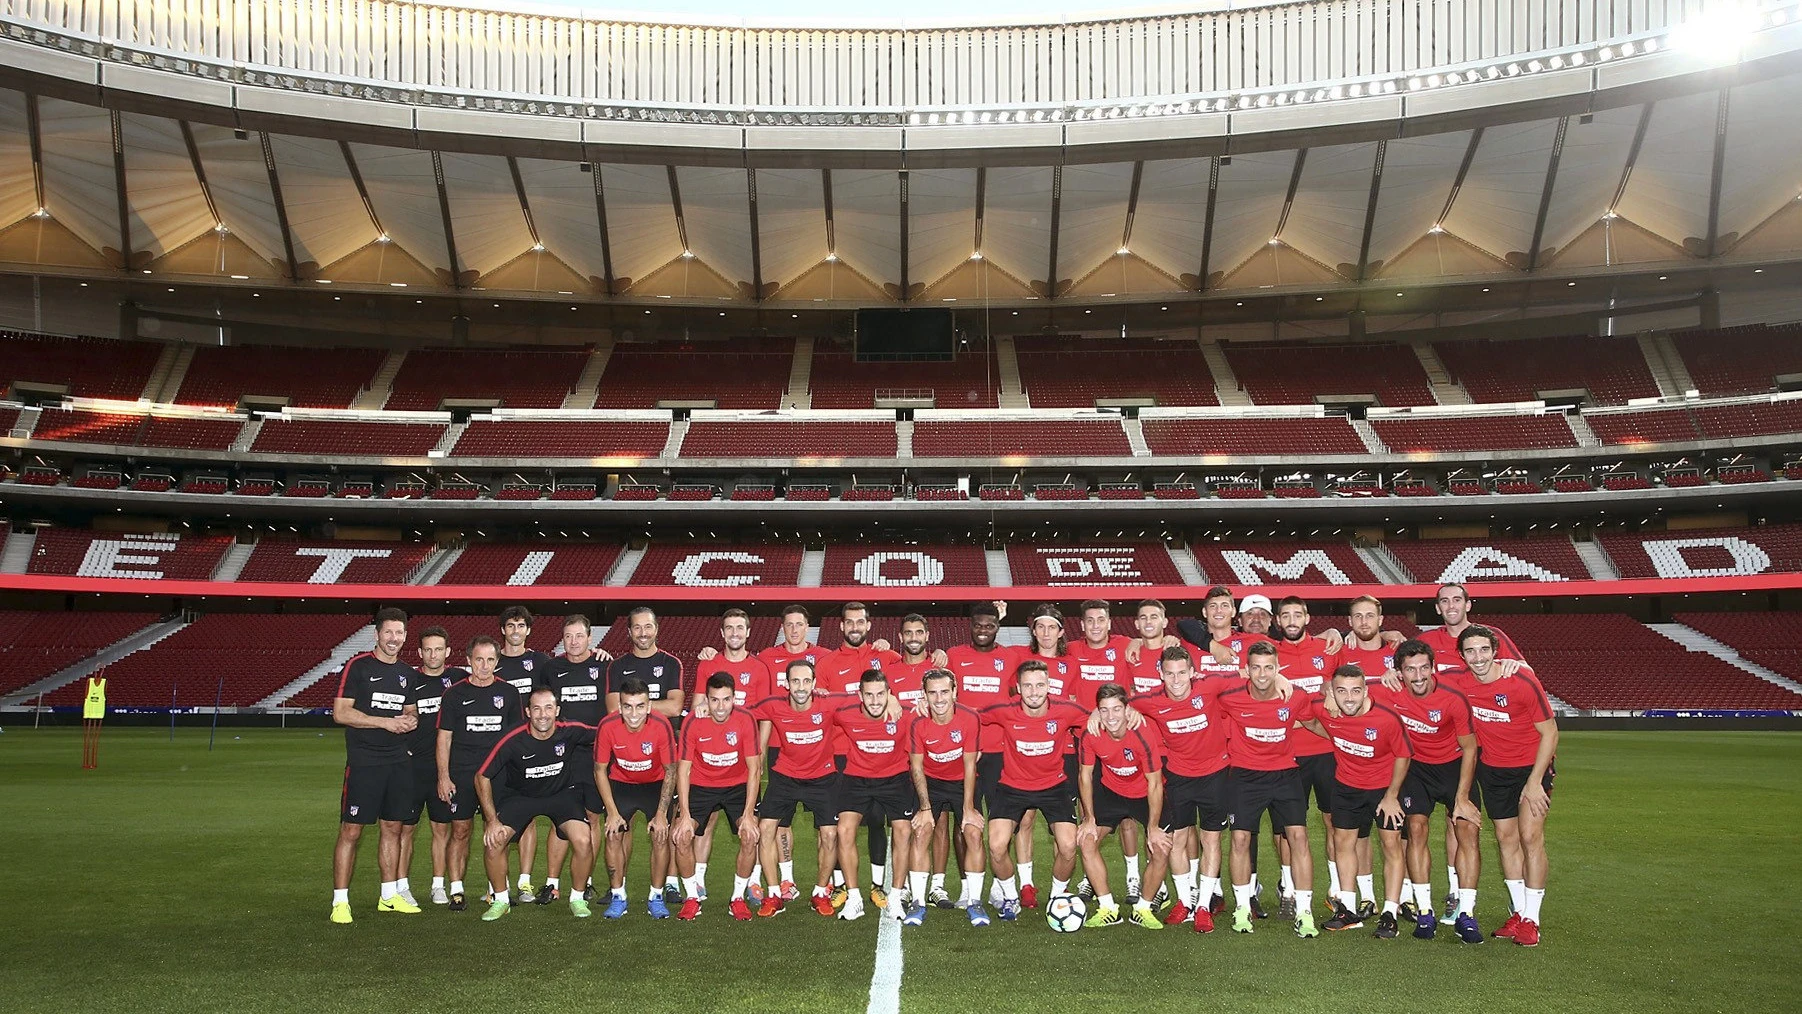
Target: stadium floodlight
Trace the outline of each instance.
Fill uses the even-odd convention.
[[[1756,15],[1751,10],[1731,8],[1716,8],[1708,11],[1682,23],[1670,33],[1672,44],[1678,49],[1712,62],[1724,62],[1738,59],[1742,48],[1759,28]]]

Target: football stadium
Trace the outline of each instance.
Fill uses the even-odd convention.
[[[916,2],[876,12],[794,0],[685,0],[634,11],[497,0],[0,0],[0,797],[18,864],[0,1009],[26,1011],[621,1010],[945,1012],[1072,1009],[1794,1011],[1802,743],[1802,115],[1800,0],[1221,0],[1114,9]]]

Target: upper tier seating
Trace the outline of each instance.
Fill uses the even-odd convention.
[[[1009,543],[1006,549],[1013,581],[1015,585],[1075,587],[1106,586],[1183,585],[1183,581],[1164,544],[1127,539],[1111,543]]]
[[[987,457],[1010,456],[1047,457],[1093,456],[1126,457],[1131,455],[1131,448],[1120,422],[1112,419],[1097,420],[1073,420],[919,421],[915,423],[913,450],[916,457]]]
[[[53,674],[156,622],[157,615],[147,612],[86,612],[9,610],[0,612],[0,693],[10,692]]]
[[[1348,580],[1355,584],[1378,584],[1382,583],[1348,543],[1335,541],[1197,541],[1189,547],[1209,583],[1237,585],[1248,584],[1340,584]],[[1329,571],[1323,566],[1322,557],[1333,569]]]
[[[1374,395],[1379,405],[1397,407],[1435,404],[1425,372],[1412,348],[1393,343],[1327,344],[1286,342],[1276,343],[1228,343],[1221,346],[1240,384],[1255,403],[1266,405],[1296,405],[1315,404],[1319,395]]]
[[[1095,341],[1079,338],[1020,336],[1015,343],[1019,373],[1030,403],[1035,407],[1094,407],[1098,399],[1152,398],[1157,405],[1186,406],[1210,406],[1218,404],[1215,383],[1199,345],[1192,339],[1163,340],[1147,338]],[[940,407],[957,407],[940,398]]]
[[[508,585],[602,585],[618,558],[622,549],[615,544],[546,541],[526,544],[477,542],[467,545],[457,560],[439,580],[440,585]]]
[[[420,349],[409,352],[395,378],[385,408],[391,410],[437,410],[445,399],[496,400],[505,408],[559,408],[583,372],[590,352],[586,349],[559,350]]]
[[[175,400],[183,404],[236,407],[244,395],[282,397],[293,407],[347,408],[361,390],[366,389],[386,355],[379,349],[334,349],[263,346],[201,346],[197,348]]]
[[[433,449],[444,435],[445,425],[441,423],[398,423],[327,420],[292,420],[269,418],[264,421],[252,445],[253,452],[323,455],[420,457]]]
[[[993,352],[984,350],[962,352],[951,362],[908,361],[904,362],[855,362],[852,353],[821,351],[817,345],[811,366],[812,406],[817,409],[872,408],[879,390],[932,390],[937,408],[993,408],[998,405],[999,371]]]
[[[548,421],[488,420],[479,419],[471,421],[451,452],[453,456],[482,456],[516,458],[611,458],[615,457],[654,458],[661,455],[668,437],[669,423],[658,421],[598,421],[588,420]]]
[[[1371,424],[1384,445],[1396,453],[1576,447],[1575,437],[1568,423],[1558,414],[1525,416],[1447,417],[1408,419],[1372,419]]]
[[[1660,396],[1659,388],[1634,337],[1569,336],[1502,340],[1470,340],[1433,343],[1433,348],[1445,365],[1476,402],[1510,402],[1539,400],[1541,392],[1585,387],[1596,404],[1622,404],[1633,398]]]
[[[1802,400],[1787,400],[1771,403],[1716,406],[1700,406],[1694,409],[1695,420],[1704,437],[1717,440],[1754,436],[1802,433]],[[1802,331],[1798,331],[1796,340],[1802,341]]]
[[[38,532],[28,573],[100,577],[125,577],[146,579],[207,580],[233,541],[229,536],[197,536],[116,534],[64,528],[46,528]]]
[[[681,456],[691,458],[731,457],[742,458],[793,458],[894,457],[898,451],[894,422],[757,421],[691,422],[681,449]]]
[[[1591,430],[1606,444],[1629,445],[1674,442],[1694,442],[1702,437],[1690,410],[1686,408],[1671,409],[1583,415]]]
[[[738,338],[727,341],[692,344],[616,344],[605,368],[595,408],[654,408],[662,401],[713,401],[718,408],[759,410],[778,408],[787,387],[793,356],[792,341],[785,339]],[[816,400],[813,407],[824,407]]]
[[[1780,326],[1750,325],[1713,331],[1692,331],[1673,334],[1672,339],[1700,393],[1705,396],[1763,393],[1774,389],[1776,376],[1802,373],[1802,325],[1789,324]]]
[[[1209,455],[1280,455],[1310,453],[1345,454],[1367,454],[1368,450],[1357,433],[1343,417],[1310,418],[1145,419],[1142,424],[1146,442],[1153,454],[1189,457]]]
[[[630,581],[633,586],[643,585],[709,587],[732,590],[734,595],[752,595],[757,585],[794,586],[798,580],[802,551],[800,544],[724,545],[694,543],[690,544],[654,544],[646,551]]]
[[[1781,523],[1752,527],[1737,527],[1640,532],[1627,534],[1598,533],[1598,539],[1623,578],[1654,578],[1662,576],[1728,576],[1770,572],[1802,572],[1802,524]]]
[[[71,396],[136,401],[142,396],[163,348],[154,343],[94,338],[49,336],[0,330],[0,389],[10,392],[16,382],[66,386]]]
[[[826,546],[821,584],[830,587],[854,585],[905,588],[940,586],[987,586],[989,582],[984,552],[980,546],[970,544],[924,545],[832,543]]]

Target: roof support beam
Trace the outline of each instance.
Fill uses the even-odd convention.
[[[124,270],[134,269],[134,255],[130,222],[130,209],[128,199],[127,176],[122,127],[122,114],[114,108],[109,114],[111,141],[113,154],[115,187],[116,191],[121,265]]]
[[[753,295],[753,301],[761,302],[763,295],[763,283],[761,269],[760,233],[757,201],[757,181],[755,168],[746,167],[746,174]]]
[[[1063,176],[1063,165],[1053,166],[1052,189],[1052,199],[1050,213],[1048,251],[1048,267],[1045,294],[1047,298],[1056,298],[1058,294],[1058,250],[1061,221],[1061,195]]]
[[[1443,227],[1444,222],[1448,219],[1484,135],[1484,128],[1479,126],[1474,129],[1440,215],[1434,223],[1435,227]]]
[[[1279,239],[1286,226],[1304,169],[1309,148],[1302,148],[1297,150],[1293,169],[1278,222],[1272,234],[1272,239]]]
[[[1559,118],[1537,210],[1534,229],[1528,254],[1527,267],[1528,272],[1536,270],[1539,264],[1545,225],[1555,185],[1558,168],[1570,121],[1569,116]]]
[[[1129,250],[1134,221],[1141,188],[1144,165],[1143,159],[1134,162],[1129,190],[1126,213],[1120,246],[1120,250]]]
[[[900,286],[899,299],[903,302],[908,301],[910,293],[909,200],[910,177],[908,171],[904,169],[899,172],[898,202],[899,230],[899,278]]]
[[[1195,291],[1204,291],[1207,287],[1211,259],[1212,235],[1216,214],[1220,178],[1221,156],[1210,156],[1209,165],[1208,194],[1206,203],[1202,249]]]
[[[1386,139],[1377,142],[1357,264],[1356,281],[1361,283],[1367,279],[1370,249],[1385,165],[1387,143]]]
[[[826,246],[829,257],[836,257],[836,228],[831,170],[824,167],[821,171],[822,197]]]
[[[441,219],[452,287],[456,289],[461,289],[460,265],[455,242],[452,218],[446,185],[441,153],[434,149],[430,155],[441,214]]]
[[[1730,101],[1730,90],[1724,89],[1719,93],[1715,127],[1706,240],[1706,257],[1713,258],[1719,254],[1719,215],[1724,174]]]
[[[667,179],[678,237],[684,258],[692,256],[692,249],[689,243],[681,201],[677,168],[672,165],[666,165]]]
[[[289,219],[286,211],[282,188],[269,134],[260,130],[258,136],[270,187],[273,204],[286,258],[286,270],[289,281],[296,282],[300,281],[299,270]]]
[[[543,250],[543,244],[535,225],[527,194],[523,184],[523,179],[516,157],[509,155],[506,159],[512,181],[526,227],[533,242],[533,251]]]
[[[197,183],[210,213],[218,228],[223,228],[225,224],[210,189],[191,124],[185,120],[177,120],[195,175]]]
[[[607,296],[612,297],[616,295],[613,262],[612,260],[602,171],[599,165],[585,162],[581,164],[586,167],[592,178],[595,205],[604,277],[603,287]]]
[[[1607,209],[1608,213],[1613,214],[1622,202],[1632,173],[1636,165],[1656,104],[1649,102],[1643,106],[1621,175]]]
[[[974,215],[974,226],[973,257],[982,254],[985,206],[986,184],[986,167],[977,167]]]
[[[46,210],[48,206],[43,166],[40,118],[38,97],[32,93],[26,93],[25,103],[36,206],[38,210]]]
[[[390,238],[381,224],[366,185],[348,142],[340,139],[339,145],[349,173],[368,217],[377,234],[378,242],[387,242]]]

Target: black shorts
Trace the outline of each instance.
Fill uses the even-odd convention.
[[[1079,772],[1078,754],[1072,752],[1065,754],[1063,759],[1066,779],[1071,785],[1075,785]]]
[[[760,820],[776,820],[781,827],[791,826],[797,807],[804,806],[812,816],[815,827],[835,826],[838,821],[839,808],[834,794],[841,776],[834,773],[811,779],[797,779],[772,769],[767,785],[757,806],[757,815]]]
[[[410,815],[403,823],[416,826],[423,810],[431,823],[445,824],[452,820],[450,804],[438,799],[438,775],[435,757],[420,758],[416,755],[413,759],[413,780],[414,802]]]
[[[984,810],[986,815],[993,816],[989,812],[993,807],[1005,756],[999,752],[985,753],[978,754],[975,800],[976,805]]]
[[[1320,755],[1296,757],[1297,765],[1303,786],[1304,802],[1311,791],[1316,809],[1323,813],[1331,813],[1331,803],[1336,783],[1336,754],[1329,753]]]
[[[1230,822],[1235,832],[1244,831],[1255,834],[1265,812],[1269,812],[1273,827],[1278,829],[1307,824],[1307,789],[1297,768],[1277,771],[1231,768],[1229,775]]]
[[[1402,787],[1401,800],[1405,813],[1409,815],[1430,816],[1436,806],[1443,806],[1449,814],[1454,810],[1462,759],[1435,764],[1423,763],[1417,760],[1411,763]]]
[[[629,825],[635,816],[642,814],[648,822],[667,809],[670,800],[662,796],[662,782],[632,783],[609,780],[609,786],[620,815]]]
[[[571,820],[586,824],[586,814],[583,809],[581,794],[575,787],[548,796],[538,797],[515,794],[496,802],[497,818],[517,835],[532,824],[537,817],[548,817],[559,838],[568,838],[561,826]]]
[[[873,821],[879,817],[891,821],[910,820],[919,810],[917,794],[907,772],[888,777],[874,778],[841,774],[837,788],[838,808],[840,813],[853,812],[868,817]]]
[[[705,834],[709,820],[715,812],[724,813],[728,819],[726,823],[737,833],[738,816],[742,811],[747,788],[742,784],[717,787],[711,786],[691,785],[689,793],[690,813],[696,823],[696,835]]]
[[[451,802],[441,804],[450,821],[473,821],[481,812],[480,801],[475,788],[475,780],[478,766],[463,766],[453,755],[448,770],[453,790]],[[491,784],[497,809],[501,801],[512,793],[503,779],[495,779]]]
[[[1218,832],[1226,827],[1230,813],[1230,783],[1227,768],[1208,775],[1192,777],[1166,772],[1164,804],[1161,823],[1164,830],[1173,832],[1199,825],[1203,832]]]
[[[1383,789],[1370,790],[1353,788],[1340,783],[1335,785],[1331,814],[1333,828],[1343,830],[1357,830],[1359,838],[1369,838],[1373,824],[1378,820],[1377,808],[1387,790]],[[1384,828],[1384,830],[1400,831],[1400,825]]]
[[[418,810],[414,788],[414,768],[410,757],[392,763],[354,765],[346,766],[341,795],[341,822],[364,825],[385,821],[417,820]]]
[[[1491,820],[1515,819],[1519,816],[1520,796],[1532,771],[1532,766],[1510,767],[1492,767],[1479,760],[1476,767],[1472,796],[1481,795],[1481,800],[1475,800]],[[1549,798],[1553,788],[1555,765],[1548,765],[1541,783]]]
[[[1094,808],[1093,818],[1097,825],[1104,828],[1114,828],[1127,819],[1135,821],[1143,828],[1149,826],[1149,801],[1147,797],[1130,797],[1119,794],[1097,778],[1093,786],[1092,797]]]
[[[927,780],[929,801],[934,815],[949,814],[960,821],[963,809],[963,780],[936,779],[929,776]],[[976,805],[981,805],[979,796]]]
[[[1018,824],[1027,812],[1035,810],[1042,814],[1048,824],[1065,823],[1076,824],[1076,802],[1067,783],[1048,789],[1036,790],[1022,790],[998,782],[989,807],[989,819],[1009,821]]]

